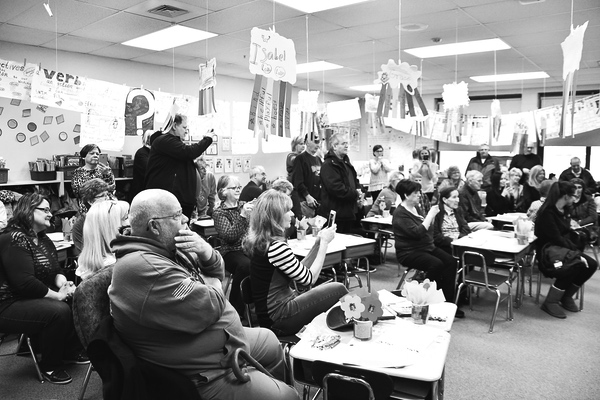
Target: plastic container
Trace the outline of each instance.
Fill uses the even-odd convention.
[[[32,180],[37,181],[47,181],[56,180],[57,176],[56,171],[31,171],[30,169],[31,178]]]

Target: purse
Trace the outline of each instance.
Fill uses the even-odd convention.
[[[573,250],[548,243],[541,248],[540,252],[539,269],[546,277],[561,277],[567,274],[571,268],[581,262],[581,252],[577,250]]]

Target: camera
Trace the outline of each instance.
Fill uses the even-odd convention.
[[[422,160],[424,161],[428,161],[429,159],[429,155],[427,154],[425,155],[423,155]]]

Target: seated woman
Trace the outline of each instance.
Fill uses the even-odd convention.
[[[401,180],[395,189],[403,201],[395,210],[392,223],[395,240],[396,255],[399,262],[407,268],[420,270],[426,272],[426,277],[436,282],[438,287],[441,288],[447,301],[451,302],[454,300],[457,262],[452,256],[434,244],[433,239],[433,220],[440,210],[438,206],[432,206],[424,218],[419,207],[421,195],[420,184],[409,180]],[[457,310],[456,316],[460,318],[464,317],[464,312]]]
[[[573,197],[576,192],[575,186],[572,182],[558,181],[551,186],[548,196],[539,211],[535,226],[536,244],[538,249],[539,261],[543,260],[543,249],[546,244],[558,246],[572,250],[578,250],[577,245],[569,239],[572,231],[569,210],[573,203]],[[556,278],[547,295],[541,309],[554,317],[563,319],[567,317],[561,308],[576,313],[579,309],[573,298],[582,285],[593,275],[597,268],[597,261],[581,252],[580,262],[567,268],[556,268],[552,265],[546,265],[542,262],[538,263],[541,270],[546,277]]]
[[[528,210],[532,203],[540,199],[540,188],[541,184],[545,179],[545,171],[542,165],[537,165],[531,168],[528,179],[523,185],[523,198],[522,209]]]
[[[511,205],[511,209],[516,212],[526,212],[528,209],[523,207],[524,198],[523,197],[523,185],[519,184],[522,176],[522,171],[517,168],[513,168],[509,170],[509,175],[507,184],[503,190],[502,195],[508,199]]]
[[[555,181],[548,179],[544,180],[540,186],[539,192],[540,194],[540,199],[533,202],[529,208],[527,212],[527,216],[534,224],[538,215],[537,214],[541,206],[545,201],[548,195],[550,188]]]
[[[495,172],[490,176],[491,186],[486,192],[486,200],[485,215],[488,217],[508,213],[513,211],[512,204],[507,197],[502,195],[508,181],[508,172]]]
[[[294,335],[315,317],[335,305],[340,298],[349,292],[344,285],[336,282],[319,285],[300,295],[294,292],[289,286],[292,280],[302,285],[312,285],[316,283],[322,269],[328,245],[334,239],[336,226],[323,229],[319,232],[317,240],[320,244],[318,251],[311,265],[305,265],[298,260],[284,238],[284,230],[290,226],[292,202],[289,196],[271,189],[262,194],[258,199],[254,210],[250,218],[250,227],[243,246],[252,261],[250,272],[252,289],[256,311],[261,326],[269,328],[279,335]]]
[[[94,202],[109,199],[108,191],[109,187],[102,179],[94,178],[84,183],[80,190],[80,198],[86,206],[85,210],[89,209]],[[81,252],[83,247],[83,229],[86,217],[86,212],[80,209],[72,229],[72,236],[74,244],[74,255],[78,256]]]
[[[598,238],[598,219],[595,202],[592,196],[586,193],[586,186],[583,180],[579,178],[574,178],[569,181],[575,185],[575,193],[571,210],[570,215],[572,222],[571,227],[579,231],[582,236],[581,241],[583,243],[587,243]]]
[[[127,225],[127,220],[129,208],[129,204],[124,201],[103,201],[94,203],[87,213],[84,226],[83,233],[85,240],[85,244],[78,259],[78,267],[75,273],[84,280],[104,268],[114,265],[116,259],[111,250],[110,244],[117,236],[120,227]]]
[[[377,198],[375,199],[371,208],[366,217],[370,217],[383,214],[382,206],[385,204],[385,209],[391,213],[392,215],[399,201],[399,195],[395,192],[395,188],[399,181],[403,178],[403,174],[398,171],[393,171],[389,176],[389,183],[387,187],[381,190]]]
[[[221,201],[220,205],[213,212],[214,225],[219,237],[222,241],[219,251],[224,261],[226,270],[232,274],[232,283],[229,299],[231,303],[238,312],[240,316],[244,316],[244,304],[241,297],[240,288],[240,283],[250,272],[250,260],[242,250],[242,242],[248,231],[248,219],[255,203],[254,201],[246,203],[242,206],[239,205],[239,199],[242,187],[237,177],[229,175],[222,175],[219,180],[217,186],[217,195]]]
[[[438,186],[438,191],[440,191],[447,187],[453,186],[456,189],[460,189],[464,186],[465,182],[462,178],[460,170],[457,166],[450,166],[447,171],[447,178],[443,179]]]
[[[440,191],[439,213],[435,216],[433,232],[434,242],[435,246],[441,248],[452,256],[451,242],[455,239],[468,235],[471,231],[466,221],[462,215],[462,211],[459,207],[459,194],[458,190],[452,187],[448,187]]]
[[[0,236],[0,332],[24,333],[39,340],[41,355],[40,368],[45,379],[54,384],[66,384],[71,382],[72,378],[64,369],[64,363],[86,363],[90,362],[81,353],[83,349],[75,332],[70,305],[67,303],[75,290],[74,282],[68,281],[60,268],[56,248],[45,232],[50,226],[51,214],[49,200],[36,193],[23,196],[16,204],[13,216],[9,221],[6,230]]]

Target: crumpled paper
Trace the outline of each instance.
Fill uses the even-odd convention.
[[[431,281],[426,279],[421,283],[415,280],[405,283],[401,293],[403,297],[404,297],[413,303],[413,305],[427,305],[441,303],[446,301],[445,297],[441,289],[437,289],[437,285],[435,281]]]
[[[515,233],[519,236],[528,236],[529,234],[532,230],[533,226],[532,222],[525,218],[519,217],[513,224]]]

